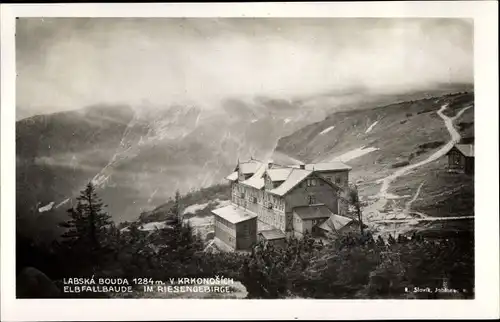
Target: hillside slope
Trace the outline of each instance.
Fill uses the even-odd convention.
[[[123,133],[133,117],[133,110],[125,106],[96,106],[71,113],[60,113],[30,117],[16,122],[16,203],[17,231],[23,234],[31,234],[40,239],[53,237],[55,227],[66,215],[65,211],[70,204],[70,197],[77,194],[83,185],[108,163],[120,141]]]
[[[387,141],[391,135],[380,132],[380,128],[399,124],[400,116],[394,114],[390,108],[345,112],[341,112],[335,115],[345,115],[345,122],[340,123],[330,117],[324,121],[307,126],[312,122],[319,121],[340,108],[352,109],[425,96],[431,92],[416,92],[386,95],[354,90],[346,92],[335,91],[309,97],[282,99],[268,97],[238,98],[228,99],[211,108],[179,105],[151,107],[95,106],[84,109],[22,119],[16,123],[17,161],[17,216],[20,230],[41,230],[47,233],[66,215],[65,211],[85,184],[91,179],[98,187],[98,193],[109,206],[108,210],[116,222],[132,220],[166,202],[178,190],[183,194],[219,183],[232,169],[237,159],[253,157],[263,159],[271,157],[277,162],[298,162],[292,157],[311,159],[328,159],[331,151],[342,152],[362,144],[367,146]],[[437,138],[445,134],[438,118],[429,113],[416,114],[414,119],[431,126],[431,132],[441,128],[442,133],[433,133]],[[380,162],[393,162],[394,156],[400,156],[400,143],[395,143],[393,154],[379,154]],[[355,165],[357,173],[373,174],[373,166]],[[450,92],[447,86],[430,91],[434,93]],[[291,136],[291,145],[286,143],[287,139],[278,140],[301,129]],[[419,102],[409,110],[420,111]],[[452,88],[466,88],[462,83]],[[363,134],[370,125],[371,130],[367,135]],[[344,132],[346,136],[332,141]],[[355,133],[356,138],[351,138],[349,133]],[[378,156],[374,152],[367,157]],[[335,128],[327,129],[335,123]],[[398,103],[392,109],[398,109]]]
[[[453,174],[446,171],[447,159],[443,154],[453,143],[443,118],[449,117],[453,127],[459,132],[461,141],[473,142],[474,106],[474,95],[470,91],[362,110],[333,113],[324,120],[305,127],[291,135],[281,139],[277,147],[278,152],[306,162],[316,162],[340,159],[352,166],[350,180],[358,184],[361,197],[365,202],[364,218],[374,231],[384,234],[391,233],[402,233],[417,230],[434,228],[438,226],[448,228],[452,231],[471,229],[471,223],[467,220],[448,220],[439,217],[473,216],[473,177],[461,174]],[[437,112],[442,110],[442,116]]]
[[[473,234],[473,220],[468,220],[473,216],[474,200],[474,181],[470,175],[448,172],[447,167],[448,160],[444,154],[453,142],[442,116],[451,117],[450,122],[457,130],[462,142],[474,142],[474,97],[472,92],[449,95],[350,112],[338,112],[328,117],[324,121],[311,124],[280,140],[278,147],[273,156],[274,160],[280,159],[289,162],[329,160],[340,156],[353,166],[351,181],[357,183],[364,206],[363,213],[365,221],[374,233],[383,235],[424,231],[427,235]],[[210,211],[229,198],[230,194],[228,186],[215,186],[182,196],[181,203],[185,208],[195,210],[184,215],[205,236],[210,236],[211,228]],[[169,202],[150,212],[144,213],[139,220],[143,223],[163,221],[173,202]],[[385,180],[387,189],[382,196],[380,192]]]

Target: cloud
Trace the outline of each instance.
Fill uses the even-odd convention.
[[[388,92],[403,89],[420,89],[444,82],[473,82],[473,32],[471,22],[457,19],[301,19],[295,18],[247,19],[86,18],[20,18],[17,23],[17,105],[25,109],[49,112],[77,108],[94,104],[165,105],[188,102],[207,108],[220,106],[219,101],[228,97],[248,97],[263,95],[287,98],[335,90],[363,87],[373,91]]]

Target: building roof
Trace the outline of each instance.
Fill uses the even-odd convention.
[[[242,208],[234,205],[230,205],[212,210],[212,213],[234,224],[255,218],[258,215],[250,213],[246,211]]]
[[[278,187],[268,191],[273,194],[275,194],[281,196],[285,195],[287,193],[301,182],[313,172],[311,171],[310,171],[302,169],[292,168],[289,175],[283,183]]]
[[[273,182],[280,181],[285,181],[288,177],[293,169],[291,168],[277,168],[273,169],[269,169],[266,171],[269,177]]]
[[[226,179],[232,181],[236,181],[238,178],[238,172],[236,171],[232,173],[226,177]]]
[[[253,176],[248,179],[244,181],[242,181],[242,184],[244,184],[260,190],[264,187],[265,183],[264,182],[263,176],[267,168],[267,164],[261,164],[261,165],[253,175]]]
[[[306,164],[305,167],[306,170],[319,171],[337,171],[350,170],[353,168],[339,161],[333,161],[331,162],[320,163],[310,164]]]
[[[457,144],[453,147],[460,151],[464,156],[469,157],[474,157],[474,145],[472,144]]]
[[[249,160],[251,161],[241,162],[240,161],[239,166],[243,174],[254,174],[259,168],[263,163],[257,160]]]
[[[334,214],[331,211],[327,206],[323,204],[318,204],[320,205],[316,205],[302,206],[293,208],[293,212],[295,212],[302,220],[306,220],[322,218],[328,218]]]
[[[269,230],[266,230],[259,232],[266,240],[271,240],[282,239],[286,238],[285,234],[280,230],[278,229],[273,229]]]
[[[300,167],[288,166],[282,166],[274,164],[269,169],[269,163],[264,163],[257,160],[250,160],[250,161],[239,163],[240,170],[247,174],[252,174],[251,177],[241,183],[260,190],[265,186],[264,178],[264,173],[267,173],[273,182],[283,182],[280,186],[270,190],[268,192],[277,195],[282,196],[286,194],[295,187],[313,172],[312,169],[319,172],[324,171],[347,170],[352,168],[340,162],[335,161],[335,162],[311,164],[305,165],[305,169],[301,169]],[[238,177],[238,173],[236,170],[225,178],[231,181],[236,181]]]
[[[327,220],[320,225],[318,227],[322,229],[331,232],[339,231],[351,222],[353,221],[353,219],[338,215],[334,214],[332,214]]]

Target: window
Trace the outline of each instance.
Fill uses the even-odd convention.
[[[316,186],[316,179],[308,179],[307,182],[307,186]]]
[[[241,196],[239,197],[244,198],[245,198],[245,193],[243,192],[241,192]]]
[[[272,203],[268,203],[268,209],[272,209],[273,208],[273,204]]]
[[[253,203],[257,203],[257,198],[255,197],[253,197]]]
[[[341,178],[339,177],[338,176],[335,180],[336,184],[340,184],[341,182]]]
[[[310,204],[314,204],[316,203],[316,199],[314,195],[309,195],[308,198],[308,203]]]

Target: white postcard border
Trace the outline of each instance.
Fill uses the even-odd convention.
[[[498,3],[494,1],[438,1],[432,2],[285,3],[193,4],[23,4],[1,6],[1,194],[1,300],[2,320],[15,321],[74,320],[123,320],[254,319],[340,319],[443,318],[499,318],[499,255],[498,152]],[[15,16],[26,17],[272,17],[456,17],[474,19],[474,48],[476,147],[475,235],[476,247],[476,299],[472,300],[225,300],[108,299],[104,300],[25,300],[15,299],[15,86]]]

